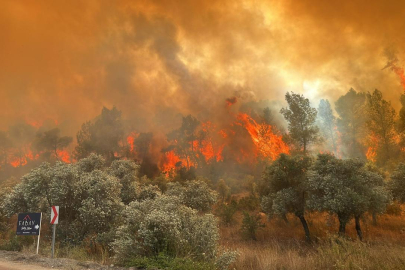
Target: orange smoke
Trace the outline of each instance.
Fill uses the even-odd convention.
[[[229,107],[236,103],[237,102],[237,98],[235,97],[230,97],[232,98],[227,98],[226,101],[226,106]]]

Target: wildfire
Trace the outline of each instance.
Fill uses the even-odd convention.
[[[211,137],[211,133],[214,133],[215,127],[212,123],[208,121],[209,122],[202,123],[202,127],[203,131],[206,135],[206,138],[202,140],[197,140],[193,142],[195,148],[199,150],[204,157],[206,162],[208,162],[214,159],[214,157],[216,161],[220,161],[223,160],[222,153],[222,151],[225,145],[224,143],[219,143],[215,144],[214,140],[215,139]],[[222,130],[217,133],[222,136],[224,135],[223,130]]]
[[[11,153],[11,156],[10,165],[14,167],[20,167],[26,165],[28,162],[39,158],[39,154],[34,155],[30,149],[28,148],[29,149],[25,152],[27,153],[16,153],[18,152]]]
[[[65,150],[57,150],[57,158],[62,161],[66,163],[71,163],[70,154]]]
[[[404,68],[398,67],[396,64],[398,60],[399,59],[394,59],[394,60],[389,62],[389,63],[382,69],[389,68],[396,73],[399,78],[400,78],[401,84],[405,92],[405,75]]]
[[[377,137],[372,134],[369,139],[369,143],[371,145],[369,146],[367,151],[366,156],[369,161],[376,162],[377,153],[378,145],[379,141]]]
[[[135,148],[134,143],[135,139],[139,136],[139,133],[134,132],[130,132],[132,133],[128,136],[127,137],[127,142],[130,147],[130,152],[134,152]]]
[[[167,175],[174,172],[177,167],[179,167],[183,166],[189,168],[195,165],[193,161],[192,161],[190,157],[184,158],[179,157],[181,156],[176,155],[175,150],[170,150],[172,151],[165,152],[163,158],[161,162],[161,166],[160,167],[162,172]]]
[[[237,118],[243,125],[249,133],[256,147],[257,153],[263,157],[267,157],[273,160],[277,159],[281,153],[289,154],[290,151],[288,145],[283,141],[281,136],[274,134],[272,130],[272,126],[264,123],[259,124],[253,119],[248,115],[244,113],[239,113]]]

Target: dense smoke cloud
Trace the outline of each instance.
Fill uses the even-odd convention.
[[[179,125],[182,115],[191,113],[202,120],[226,121],[226,98],[237,97],[240,104],[244,102],[266,100],[282,100],[286,91],[302,92],[316,103],[322,98],[328,98],[333,102],[351,87],[361,91],[371,91],[378,87],[397,109],[401,89],[400,81],[394,72],[382,69],[390,58],[386,52],[391,50],[399,60],[398,65],[403,66],[405,37],[404,29],[405,5],[396,1],[338,1],[238,1],[3,1],[0,5],[0,107],[0,130],[17,121],[38,122],[49,120],[59,123],[64,132],[74,135],[84,121],[90,120],[100,113],[102,106],[117,106],[132,126],[140,131],[155,130],[166,132]]]

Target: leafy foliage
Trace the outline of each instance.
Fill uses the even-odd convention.
[[[108,173],[112,169],[104,169],[104,160],[99,156],[93,154],[75,164],[69,164],[58,162],[53,166],[48,163],[44,163],[23,177],[21,183],[17,185],[11,193],[6,196],[3,205],[3,209],[6,209],[9,216],[19,212],[33,212],[40,211],[48,215],[50,206],[59,204],[62,215],[59,226],[59,232],[66,241],[77,243],[81,241],[88,235],[94,233],[98,233],[101,237],[103,233],[108,233],[119,222],[121,211],[123,207],[121,200],[121,185],[119,180],[115,176]]]
[[[265,226],[266,225],[261,222],[261,217],[258,213],[250,215],[247,211],[243,213],[244,217],[242,223],[241,229],[242,233],[247,239],[256,240],[257,240],[256,235],[258,229],[265,227]]]
[[[84,123],[81,129],[77,134],[77,142],[78,144],[75,149],[75,155],[77,159],[86,157],[92,153],[96,153],[102,155],[109,163],[115,159],[114,154],[119,152],[121,148],[119,143],[123,136],[123,130],[121,116],[121,112],[114,107],[111,110],[104,107],[100,115],[92,121]]]
[[[150,199],[139,202],[132,202],[127,206],[124,225],[119,228],[117,234],[117,238],[114,243],[114,247],[117,257],[120,261],[133,257],[156,255],[163,252],[171,256],[191,256],[197,259],[214,259],[217,254],[217,242],[219,238],[219,233],[215,219],[211,214],[199,215],[197,211],[181,204],[181,200],[173,196],[161,195],[154,199]]]
[[[311,107],[309,100],[302,95],[287,92],[285,98],[288,104],[288,108],[282,108],[280,112],[288,122],[289,135],[300,151],[307,152],[309,144],[318,140],[318,134],[319,130],[315,123],[317,114],[317,110]]]
[[[175,196],[179,197],[182,203],[187,206],[200,211],[208,211],[217,200],[217,192],[210,189],[208,185],[204,182],[200,180],[195,180],[191,181],[186,181],[183,186],[179,183],[170,183],[168,190],[166,193],[168,195]]]
[[[377,212],[383,212],[389,200],[389,195],[384,188],[384,184],[382,176],[375,172],[368,170],[361,161],[355,160],[341,160],[327,154],[320,154],[309,177],[308,183],[310,190],[308,204],[310,208],[320,211],[326,211],[337,214],[340,224],[339,232],[344,233],[347,222],[354,217],[357,223],[361,215],[368,211]],[[361,237],[360,232],[358,231],[360,239]]]
[[[389,184],[389,188],[392,193],[394,200],[396,200],[404,204],[405,200],[405,165],[404,163],[400,163],[393,173],[392,173],[390,178],[391,180]]]
[[[263,174],[263,184],[268,192],[262,198],[262,208],[270,215],[274,213],[284,216],[288,213],[293,213],[299,218],[303,226],[307,238],[309,241],[309,230],[304,216],[306,203],[306,195],[308,190],[307,183],[307,172],[311,165],[311,158],[304,156],[297,156],[293,157],[282,154],[272,165],[268,166]]]

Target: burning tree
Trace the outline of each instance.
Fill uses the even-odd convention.
[[[248,115],[244,113],[240,113],[237,118],[244,126],[250,135],[253,142],[256,147],[256,155],[273,160],[277,159],[281,153],[289,154],[289,148],[287,144],[283,140],[281,136],[274,133],[273,128],[271,125],[265,123],[259,124],[252,118]]]
[[[68,154],[61,152],[73,141],[72,137],[66,136],[60,136],[60,128],[55,128],[47,131],[42,132],[38,132],[34,141],[33,144],[36,150],[46,155],[54,155],[55,159],[64,161],[65,162],[70,162]]]
[[[174,143],[171,148],[175,150],[174,152],[180,157],[176,163],[180,162],[180,166],[183,161],[186,163],[184,165],[189,169],[195,163],[197,158],[196,153],[197,150],[195,146],[194,142],[197,138],[197,133],[200,122],[194,116],[189,115],[183,118],[182,124],[180,128],[173,131],[167,135],[169,141],[175,142]]]
[[[33,160],[33,154],[31,148],[31,144],[33,139],[35,135],[35,131],[36,129],[32,126],[28,124],[24,123],[18,123],[8,128],[9,137],[13,145],[13,150],[11,164],[14,167],[22,166],[27,164],[28,160]]]
[[[282,108],[280,112],[281,112],[288,123],[289,136],[292,140],[296,147],[305,154],[307,153],[308,147],[311,143],[318,141],[318,134],[319,130],[315,123],[317,114],[317,110],[311,107],[309,100],[302,95],[286,92],[285,98],[288,104],[288,108]]]
[[[384,100],[380,91],[376,89],[373,93],[369,93],[366,95],[367,99],[367,120],[366,125],[369,131],[372,145],[370,146],[376,150],[377,157],[377,161],[382,164],[385,164],[393,155],[393,146],[395,142],[394,140],[396,135],[395,128],[395,119],[396,113],[390,102]]]

